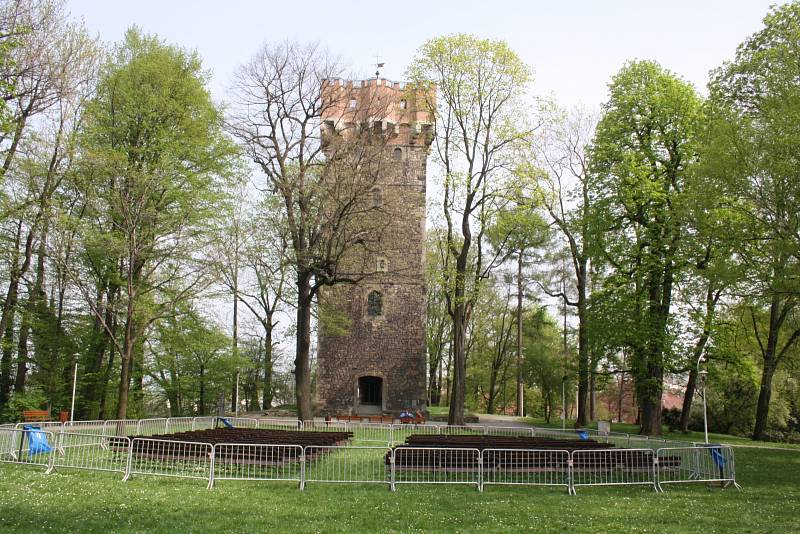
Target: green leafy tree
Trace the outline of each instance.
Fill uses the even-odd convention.
[[[707,174],[725,183],[729,209],[735,214],[729,233],[736,256],[743,265],[743,298],[750,305],[751,323],[761,356],[762,372],[753,435],[754,440],[764,438],[767,427],[775,373],[800,340],[799,314],[800,290],[800,169],[796,156],[800,151],[800,62],[800,3],[795,1],[772,9],[764,20],[764,28],[747,39],[737,50],[735,59],[714,72],[710,85],[711,126],[704,152]],[[769,318],[762,322],[758,318],[765,313]]]
[[[464,34],[431,39],[421,47],[408,70],[408,77],[417,88],[436,88],[436,91],[423,91],[428,97],[427,108],[435,118],[437,130],[432,149],[435,161],[440,165],[444,180],[442,208],[446,226],[444,268],[447,308],[452,321],[453,385],[450,395],[448,424],[463,424],[466,389],[466,357],[467,327],[474,309],[480,285],[502,261],[507,247],[498,247],[495,256],[484,254],[486,233],[495,211],[503,205],[515,154],[531,132],[525,123],[526,113],[521,99],[531,78],[530,70],[505,42],[479,38]]]
[[[206,267],[198,256],[216,216],[223,212],[225,176],[230,169],[233,151],[222,132],[222,119],[206,88],[207,79],[196,54],[165,43],[134,28],[130,29],[103,70],[94,99],[88,104],[82,140],[82,168],[78,183],[89,215],[79,222],[85,252],[103,255],[105,264],[118,266],[114,276],[121,289],[115,304],[123,325],[120,337],[110,336],[122,358],[116,418],[123,419],[128,416],[129,393],[136,357],[136,381],[140,390],[143,380],[142,343],[146,330],[158,320],[172,315],[177,305],[192,298],[207,285]],[[107,331],[112,329],[100,309],[92,309]],[[94,307],[94,295],[82,286],[87,302]]]
[[[685,266],[684,238],[686,181],[688,169],[696,159],[696,139],[701,117],[701,102],[692,86],[654,62],[639,61],[627,64],[612,80],[609,99],[604,107],[590,151],[590,177],[589,196],[592,201],[593,239],[599,261],[606,269],[604,282],[622,314],[607,329],[623,329],[627,334],[624,342],[631,350],[631,364],[641,417],[641,431],[655,436],[661,432],[661,402],[664,374],[672,341],[669,329],[675,278]]]

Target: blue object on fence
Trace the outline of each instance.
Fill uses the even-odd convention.
[[[225,427],[230,428],[234,428],[234,425],[232,424],[225,418],[220,417],[219,420],[223,423]]]
[[[722,450],[720,446],[710,446],[709,451],[712,457],[712,459],[716,465],[720,470],[724,469],[726,463],[726,459],[722,453]]]
[[[589,440],[589,433],[585,431],[577,431],[578,436],[580,440]]]
[[[28,442],[29,458],[37,454],[47,453],[53,450],[48,443],[46,434],[39,427],[24,425],[23,428],[27,436]]]

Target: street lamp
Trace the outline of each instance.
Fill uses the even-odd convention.
[[[706,361],[702,355],[698,358],[697,365],[697,373],[700,381],[701,389],[701,395],[703,402],[704,431],[705,443],[709,444],[708,436],[707,413],[706,390],[706,382],[708,371],[705,369],[700,372],[700,364]]]

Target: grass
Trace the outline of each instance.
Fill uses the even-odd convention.
[[[385,486],[309,483],[305,491],[298,491],[294,484],[274,482],[263,483],[222,481],[210,492],[201,481],[136,476],[123,484],[121,475],[65,470],[46,476],[41,468],[0,464],[0,530],[12,532],[104,532],[109,531],[156,532],[469,532],[473,531],[506,532],[534,531],[539,532],[792,532],[800,529],[800,452],[769,449],[736,449],[737,476],[744,490],[708,488],[703,485],[669,485],[661,496],[644,487],[580,488],[577,496],[569,496],[561,489],[490,486],[481,494],[474,487],[405,485],[392,494]]]

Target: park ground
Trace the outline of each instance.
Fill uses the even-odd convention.
[[[750,442],[744,439],[716,435],[711,440],[735,444],[737,478],[743,490],[712,488],[701,484],[665,486],[665,494],[657,494],[647,487],[578,488],[578,496],[570,496],[562,489],[487,486],[483,494],[470,486],[416,485],[401,486],[393,493],[384,485],[310,484],[300,492],[293,483],[220,481],[212,491],[206,490],[204,481],[138,477],[122,483],[120,475],[66,470],[47,475],[37,467],[0,464],[0,531],[7,532],[218,532],[571,532],[779,532],[800,532],[800,447]]]

